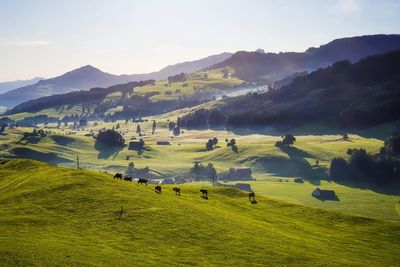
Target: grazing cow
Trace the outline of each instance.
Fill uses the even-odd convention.
[[[249,193],[249,200],[255,200],[255,194],[253,191]]]
[[[146,186],[148,185],[148,180],[146,179],[140,178],[137,183],[140,184],[138,183],[143,184],[143,183],[147,185]]]
[[[124,177],[124,180],[127,181],[131,181],[132,183],[132,177]]]
[[[174,187],[173,190],[174,191],[176,195],[180,195],[181,189],[178,187]]]
[[[157,193],[161,193],[161,186],[157,185],[159,186],[155,186],[155,190]]]
[[[121,173],[117,173],[114,175],[114,179],[122,179],[123,178]]]
[[[208,199],[208,190],[202,189],[199,191],[202,193],[202,197],[206,199]]]

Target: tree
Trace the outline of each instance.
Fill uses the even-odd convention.
[[[135,172],[135,166],[133,162],[130,162],[128,165],[128,167],[126,173],[127,175],[132,176]]]
[[[117,122],[116,129],[120,129],[120,124],[118,123]]]
[[[213,127],[217,127],[223,125],[226,121],[226,119],[222,112],[218,109],[212,109],[209,114],[208,120],[208,124]]]
[[[284,145],[288,146],[293,145],[296,140],[296,138],[291,134],[286,134],[283,138],[282,142],[283,142]]]
[[[181,123],[181,119],[178,115],[176,124],[178,127],[182,127]]]
[[[156,129],[156,122],[157,121],[153,120],[152,130],[152,134],[154,134]]]
[[[168,124],[169,131],[171,131],[175,128],[176,124],[175,122],[170,121]]]
[[[122,137],[121,134],[113,130],[109,129],[101,131],[100,131],[96,138],[97,142],[99,142],[105,145],[110,146],[120,146],[118,147],[124,146],[125,141]]]
[[[385,141],[384,145],[384,149],[388,157],[390,157],[395,156],[400,154],[400,133],[398,132],[394,132],[396,133],[393,133],[392,137],[391,137]]]
[[[79,121],[79,126],[82,127],[87,126],[88,123],[86,119],[85,118],[81,118]]]
[[[330,169],[330,177],[334,179],[341,180],[345,180],[349,173],[349,170],[348,165],[345,159],[338,157],[340,158],[334,158],[331,160]]]
[[[217,172],[213,164],[212,163],[208,163],[206,170],[209,178],[213,183],[214,184],[216,182],[217,178]]]
[[[206,150],[208,151],[213,150],[213,140],[211,139],[210,138],[206,144]]]
[[[212,139],[213,145],[217,145],[218,143],[218,139],[215,137]]]
[[[181,132],[181,130],[179,126],[175,126],[177,127],[174,127],[173,131],[173,135],[175,136],[179,136]]]

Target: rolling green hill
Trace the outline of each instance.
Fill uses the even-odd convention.
[[[339,184],[329,180],[328,175],[330,160],[334,157],[348,158],[346,151],[350,148],[364,148],[370,153],[377,153],[383,144],[382,140],[394,130],[394,125],[390,124],[357,132],[349,132],[349,141],[341,139],[344,132],[320,126],[292,129],[297,139],[294,151],[283,151],[275,146],[275,142],[281,139],[281,131],[268,129],[263,132],[253,133],[228,132],[224,130],[186,130],[179,136],[173,137],[167,126],[169,120],[176,120],[176,116],[186,111],[181,110],[153,117],[149,117],[149,121],[140,123],[147,149],[141,153],[125,148],[117,149],[96,146],[94,137],[86,136],[91,130],[95,132],[104,127],[109,129],[116,127],[117,123],[90,123],[84,130],[76,131],[63,127],[57,129],[51,124],[45,129],[54,132],[42,138],[23,138],[24,132],[32,132],[32,128],[7,128],[5,132],[0,134],[0,158],[27,158],[46,162],[70,168],[76,168],[76,157],[79,156],[80,166],[88,170],[105,171],[113,173],[125,171],[129,163],[133,162],[139,168],[148,167],[169,177],[181,177],[187,174],[195,161],[199,161],[205,164],[212,163],[219,174],[227,172],[230,167],[250,167],[256,180],[251,183],[253,188],[258,194],[293,203],[343,212],[349,214],[384,220],[399,221],[400,217],[396,211],[395,205],[399,199],[400,193],[398,185],[390,185],[382,187],[366,184]],[[334,190],[341,201],[320,201],[312,197],[311,192],[317,187]],[[137,123],[118,121],[120,125],[119,129],[127,143],[133,138],[139,138],[135,131]],[[220,141],[215,150],[206,151],[205,146],[207,140],[216,136]],[[223,141],[227,138],[236,138],[239,153],[234,153]],[[172,144],[168,146],[160,146],[156,144],[157,140],[169,140]],[[151,134],[151,127],[153,118],[158,122],[155,134]],[[293,183],[294,178],[302,178],[305,182],[301,184]],[[201,184],[206,185],[210,183],[202,180]],[[314,165],[317,159],[320,166]]]
[[[257,204],[250,204],[246,194],[235,189],[215,187],[209,187],[209,200],[201,198],[197,186],[182,186],[182,196],[174,196],[171,186],[164,186],[162,194],[156,194],[151,186],[142,186],[135,183],[114,180],[111,175],[93,172],[71,170],[27,160],[12,160],[0,165],[0,261],[2,266],[41,265],[107,265],[122,266],[143,265],[160,266],[183,265],[263,266],[267,265],[340,266],[396,266],[400,260],[400,225],[393,223],[360,217],[356,217],[278,201],[257,196]],[[121,220],[118,220],[121,205],[124,211]]]
[[[8,111],[1,117],[16,121],[21,124],[30,125],[35,122],[31,120],[33,116],[42,116],[41,121],[53,122],[68,116],[74,115],[80,118],[92,119],[103,118],[108,115],[111,118],[125,118],[129,119],[152,114],[159,114],[187,106],[191,106],[211,100],[217,94],[221,94],[225,92],[238,89],[245,82],[229,74],[224,77],[225,73],[232,73],[232,69],[228,68],[223,68],[205,72],[201,71],[185,75],[185,79],[181,81],[169,82],[165,80],[157,81],[152,80],[115,85],[107,88],[93,88],[88,91],[78,91],[65,94],[54,95],[31,100],[18,105]],[[27,118],[24,122],[23,118]]]

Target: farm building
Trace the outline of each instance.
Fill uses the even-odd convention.
[[[144,142],[143,139],[139,139],[141,140],[136,140],[129,142],[129,146],[128,149],[130,150],[134,150],[138,151],[142,150],[144,146]]]
[[[228,178],[231,180],[253,180],[252,176],[252,172],[251,168],[247,167],[242,167],[240,168],[236,167],[232,167],[229,169]]]
[[[157,141],[157,145],[171,145],[171,142],[167,141],[159,140]]]
[[[317,188],[312,192],[312,196],[319,199],[327,199],[336,200],[337,198],[335,191],[331,190],[322,190],[318,188]]]

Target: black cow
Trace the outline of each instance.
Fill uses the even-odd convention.
[[[132,177],[124,177],[124,180],[127,181],[131,181],[132,183]]]
[[[206,199],[208,199],[208,190],[204,189],[200,189],[201,194],[202,192],[202,197]]]
[[[174,191],[176,195],[180,195],[181,189],[178,187],[174,187],[173,190]]]
[[[140,184],[144,184],[142,183],[146,184],[147,187],[148,183],[148,180],[146,179],[140,178],[137,183]]]
[[[122,179],[123,178],[121,173],[117,173],[114,175],[114,179]]]
[[[252,200],[253,198],[253,201],[255,197],[255,193],[253,191],[249,193],[249,199]]]
[[[159,186],[155,186],[155,190],[157,193],[161,193],[161,186],[157,185]]]

